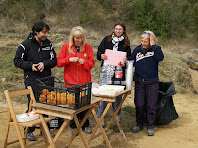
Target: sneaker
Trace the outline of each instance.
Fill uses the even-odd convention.
[[[27,140],[31,141],[35,141],[36,139],[34,135],[32,134],[34,133],[28,133],[27,136]]]
[[[120,124],[120,117],[121,116],[117,115],[116,118]]]
[[[71,135],[73,135],[77,129],[78,128],[71,128]],[[78,132],[76,136],[80,135],[79,134]]]
[[[135,133],[137,133],[141,130],[143,130],[143,127],[138,126],[134,126],[136,127],[133,127],[132,131]]]
[[[55,134],[54,133],[50,131],[51,137],[54,138],[55,136]],[[42,136],[42,133],[41,130],[39,136]]]
[[[105,127],[105,123],[104,118],[101,123],[102,127],[104,128]]]
[[[50,131],[50,134],[53,139],[55,136],[55,134],[54,133]]]
[[[87,134],[91,134],[92,133],[92,129],[89,127],[85,127],[83,131]]]
[[[147,135],[150,136],[154,136],[154,130],[152,129],[148,129],[147,131]]]

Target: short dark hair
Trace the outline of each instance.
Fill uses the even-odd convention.
[[[33,27],[32,26],[32,31],[33,33],[42,31],[44,27],[45,28],[46,28],[48,32],[50,30],[49,26],[45,23],[41,21],[42,22],[39,22],[35,23]]]

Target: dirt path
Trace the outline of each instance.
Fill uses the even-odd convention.
[[[174,96],[174,102],[178,115],[179,113],[179,118],[168,125],[161,126],[157,126],[155,129],[155,136],[151,137],[146,136],[146,130],[143,132],[136,134],[137,139],[135,140],[135,144],[140,148],[159,148],[157,147],[164,148],[196,148],[198,147],[198,143],[197,139],[198,135],[198,125],[197,127],[198,119],[198,109],[197,111],[198,105],[198,95],[193,95],[189,94],[185,95],[182,94],[178,94]],[[131,139],[131,142],[133,142],[133,139]]]
[[[134,142],[137,146],[139,148],[159,148],[157,147],[164,148],[197,148],[198,146],[198,139],[197,141],[198,133],[198,102],[198,95],[192,94],[177,94],[173,96],[174,103],[178,114],[179,114],[179,118],[168,125],[160,126],[156,127],[155,130],[155,136],[151,137],[146,136],[146,130],[142,133],[140,133],[136,134],[136,139]],[[195,89],[198,90],[198,76],[197,78],[198,72],[195,70],[189,69],[189,73],[190,72],[192,77],[193,83]],[[133,139],[131,139],[132,144],[133,143]]]
[[[135,112],[133,102],[133,97],[129,97],[124,104],[123,110],[121,115],[121,119],[122,123],[121,124],[128,140],[126,144],[122,138],[112,142],[112,147],[115,148],[159,148],[157,147],[164,148],[198,148],[198,139],[197,141],[198,133],[198,95],[194,94],[175,94],[173,98],[176,110],[179,115],[179,118],[167,125],[159,126],[155,127],[155,136],[151,137],[146,135],[146,129],[136,134],[132,133],[131,129],[135,124]],[[7,118],[7,105],[5,100],[0,102],[0,117],[1,115],[0,122],[0,148],[4,147],[3,146],[6,126]],[[61,136],[58,140],[56,144],[57,147],[63,147],[70,136],[70,129],[67,127]],[[89,147],[96,148],[101,148],[106,147],[103,142],[103,138],[100,136],[90,143]],[[197,79],[198,72],[190,69],[190,72],[192,76],[194,88],[198,90],[198,77]],[[71,148],[83,147],[82,142],[79,136],[71,143]],[[26,104],[15,104],[18,111],[24,111],[26,108]],[[14,127],[11,131],[11,139],[17,138],[15,134],[15,130]],[[36,129],[35,134],[37,139],[42,138],[38,135],[40,130]],[[95,121],[90,116],[91,126],[94,127]],[[14,144],[9,148],[20,148],[19,144]],[[38,146],[32,146],[36,148],[39,147],[43,148],[45,144],[41,144]],[[113,134],[116,134],[116,130],[112,127]],[[85,135],[85,138],[88,139],[88,135]],[[56,134],[57,129],[53,130]],[[110,135],[107,136],[110,137]]]

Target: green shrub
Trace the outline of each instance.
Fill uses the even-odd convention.
[[[114,8],[112,7],[115,5],[113,5],[115,1],[113,0],[96,0],[98,3],[102,5],[105,9],[109,11],[113,11]]]
[[[196,35],[197,40],[198,38],[198,2],[193,6],[193,10],[192,15],[194,25],[192,26],[194,26],[194,30]]]
[[[90,5],[88,1],[84,0],[86,1],[81,1],[80,4],[80,13],[79,15],[80,25],[88,27],[87,26],[101,27],[104,26],[105,23],[102,15],[103,14],[97,13],[96,9],[98,8],[91,6],[93,5]]]
[[[126,18],[126,21],[134,23],[134,27],[137,29],[142,30],[149,30],[153,31],[156,35],[158,35],[162,37],[163,41],[166,41],[167,39],[170,35],[170,20],[168,11],[168,7],[163,6],[163,10],[162,7],[162,5],[160,8],[156,7],[154,1],[152,0],[136,0],[132,2],[129,5],[123,4],[121,8],[121,12],[125,15],[122,16]]]
[[[162,40],[166,41],[168,37],[169,37],[171,32],[170,21],[169,15],[170,15],[168,10],[166,9],[160,9],[157,11],[156,22],[157,26],[156,30],[156,34],[160,36],[161,36]]]

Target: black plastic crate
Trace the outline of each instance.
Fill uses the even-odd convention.
[[[57,78],[53,76],[50,76],[48,77],[37,79],[37,86],[36,99],[37,103],[43,103],[57,106],[62,107],[70,108],[75,110],[87,105],[90,104],[91,98],[91,93],[92,83],[90,82],[86,83],[82,85],[73,84],[67,83],[61,81]]]

